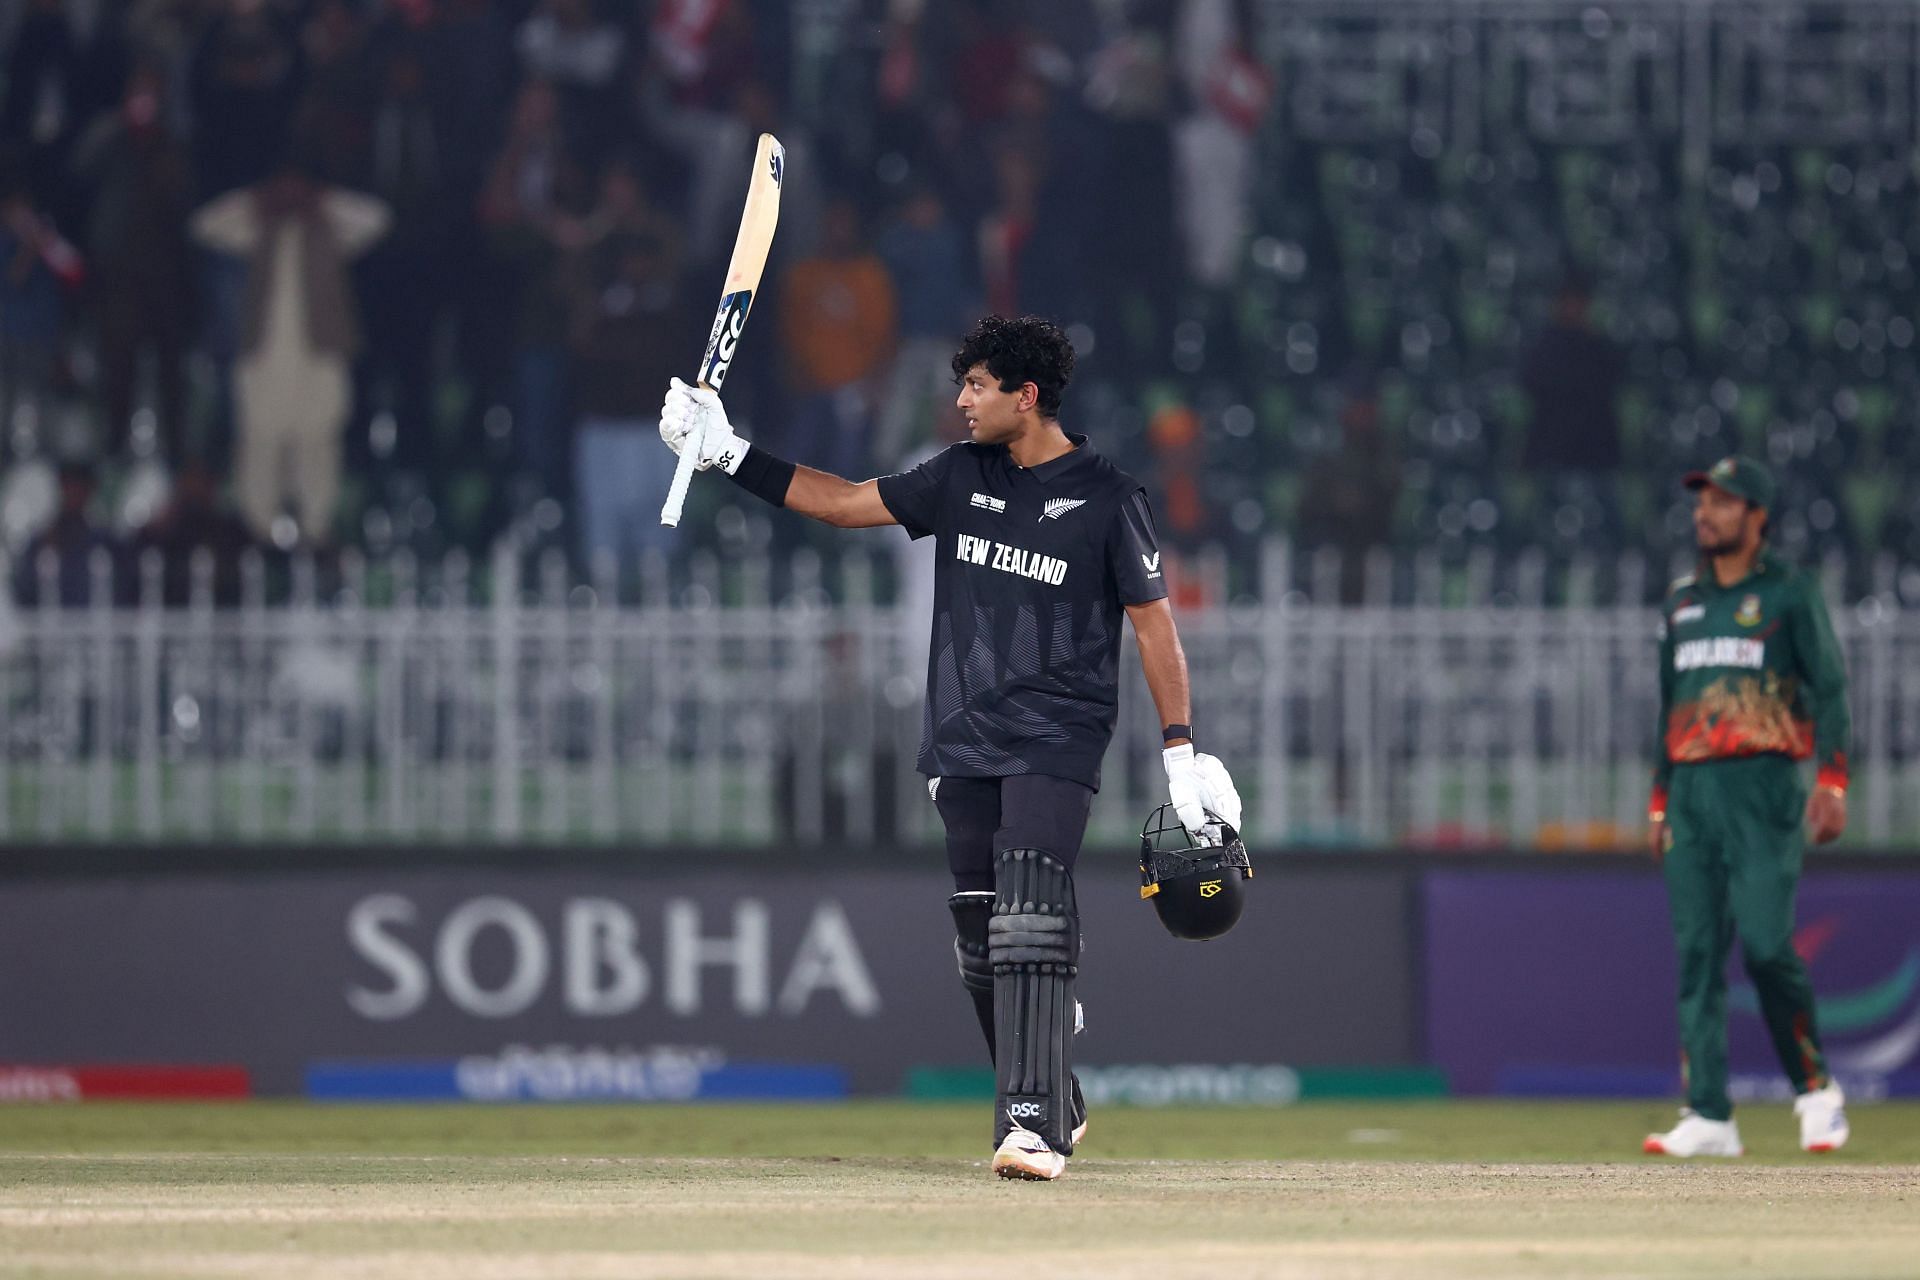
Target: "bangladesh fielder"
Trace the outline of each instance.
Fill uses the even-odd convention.
[[[697,468],[718,467],[742,488],[769,502],[841,528],[900,524],[913,539],[933,535],[936,572],[924,731],[918,763],[945,827],[959,968],[997,1068],[993,1169],[1002,1177],[1049,1180],[1059,1177],[1085,1127],[1085,1108],[1070,1066],[1079,939],[1073,872],[1116,717],[1122,612],[1132,622],[1148,686],[1162,723],[1170,796],[1183,824],[1197,834],[1210,811],[1238,828],[1241,803],[1221,762],[1193,749],[1187,668],[1170,607],[1151,511],[1143,487],[1058,421],[1075,354],[1061,329],[1044,319],[993,316],[969,332],[951,363],[970,437],[907,472],[855,483],[780,459],[734,435],[717,394],[674,381],[664,405],[660,434],[676,453],[694,449]]]
[[[1728,1095],[1725,957],[1736,935],[1778,1058],[1796,1091],[1801,1146],[1816,1153],[1837,1150],[1849,1138],[1841,1088],[1829,1077],[1817,1030],[1814,998],[1803,961],[1793,948],[1794,899],[1807,835],[1817,844],[1838,838],[1845,826],[1849,723],[1843,662],[1816,582],[1777,559],[1764,540],[1777,489],[1769,471],[1748,457],[1730,457],[1683,480],[1698,495],[1694,519],[1701,561],[1697,572],[1674,582],[1663,605],[1660,738],[1650,810],[1652,854],[1663,866],[1678,957],[1678,1005],[1687,1104],[1675,1129],[1645,1138],[1645,1152],[1681,1156],[1740,1156],[1743,1150]],[[1796,763],[1817,758],[1816,786],[1807,797]]]

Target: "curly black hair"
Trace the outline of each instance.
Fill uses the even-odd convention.
[[[1057,418],[1065,389],[1071,379],[1076,354],[1064,331],[1052,321],[1036,316],[1009,318],[991,314],[978,322],[965,338],[951,363],[955,384],[961,383],[970,369],[982,363],[999,382],[1001,391],[1013,392],[1024,383],[1033,382],[1038,390],[1037,407],[1044,418]]]

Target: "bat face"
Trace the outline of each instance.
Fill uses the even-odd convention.
[[[727,376],[764,270],[774,232],[784,174],[784,149],[770,134],[761,136],[746,201],[722,296],[712,326],[697,380],[703,385],[718,391]]]

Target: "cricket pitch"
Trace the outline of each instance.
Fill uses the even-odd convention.
[[[1854,1144],[1834,1158],[1798,1153],[1784,1106],[1746,1108],[1740,1115],[1750,1153],[1743,1161],[1684,1164],[1638,1156],[1639,1136],[1672,1116],[1656,1104],[1434,1103],[1323,1104],[1273,1110],[1096,1110],[1088,1139],[1059,1184],[1004,1183],[987,1172],[984,1107],[886,1103],[798,1107],[337,1107],[296,1104],[22,1107],[0,1110],[0,1277],[252,1277],[489,1280],[510,1277],[961,1277],[1030,1272],[1037,1277],[1575,1277],[1912,1277],[1920,1266],[1920,1106],[1857,1107]]]

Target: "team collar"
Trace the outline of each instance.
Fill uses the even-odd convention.
[[[1063,432],[1074,446],[1072,450],[1036,467],[1025,469],[1026,473],[1043,483],[1049,483],[1090,460],[1096,455],[1084,434]],[[1011,454],[1007,453],[1008,460],[1011,464]]]
[[[1696,565],[1695,581],[1713,591],[1728,592],[1739,590],[1755,580],[1770,573],[1777,574],[1784,569],[1785,563],[1770,546],[1763,546],[1752,567],[1747,575],[1729,586],[1721,586],[1714,572],[1711,557],[1701,556]]]

